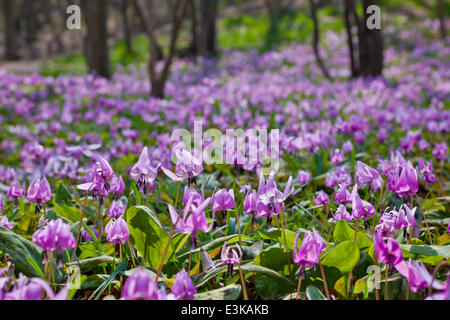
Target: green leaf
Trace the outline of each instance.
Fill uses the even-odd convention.
[[[98,300],[108,285],[117,275],[125,270],[127,265],[127,261],[126,259],[121,261],[117,267],[109,277],[93,292],[89,298],[90,301],[95,295],[95,300]]]
[[[365,289],[366,291],[366,281],[365,281],[362,279],[358,279],[355,284],[354,287],[353,293],[356,294],[358,294],[364,292]]]
[[[284,288],[289,292],[295,285],[289,279],[275,271],[271,269],[262,266],[256,265],[252,263],[247,263],[249,264],[242,265],[241,267],[243,274],[251,273],[255,273],[259,275],[264,275],[270,277],[273,281],[277,282],[280,286]]]
[[[42,248],[41,248],[32,242],[3,227],[0,227],[0,250],[5,253],[6,253],[14,259],[15,269],[27,276],[38,277],[40,273],[34,268],[38,267],[38,269],[43,270],[42,259]],[[30,258],[34,263],[29,263]]]
[[[73,204],[73,198],[70,192],[64,184],[62,181],[58,186],[55,195],[54,202],[60,206],[64,206],[65,205],[69,206]]]
[[[311,285],[306,288],[306,295],[309,301],[310,300],[327,300],[326,298],[318,288],[312,285]]]
[[[131,242],[138,252],[144,259],[145,265],[154,269],[158,267],[161,261],[164,251],[169,240],[169,236],[160,223],[154,212],[147,207],[143,206],[134,206],[127,210],[126,217],[130,233],[130,240]],[[168,249],[164,264],[168,261],[175,249],[173,241]]]
[[[241,285],[232,284],[225,287],[218,289],[210,291],[199,293],[195,295],[195,300],[236,300],[239,298],[241,291]]]
[[[347,221],[341,220],[335,224],[333,232],[333,238],[336,243],[343,242],[349,240],[353,241],[355,234],[355,230],[349,225]],[[356,237],[356,242],[357,246],[361,249],[370,247],[372,245],[372,241],[367,235],[362,232],[358,231]]]
[[[340,243],[332,249],[323,257],[321,263],[325,266],[338,268],[342,273],[351,272],[357,264],[360,258],[360,252],[357,246],[354,242],[348,240]]]
[[[34,269],[38,274],[41,278],[44,278],[44,275],[41,269],[34,260],[30,257],[28,257],[27,260]]]
[[[258,233],[263,239],[272,240],[282,244],[284,246],[285,243],[283,234],[281,230],[274,228],[272,228],[267,231],[259,230],[257,231]],[[293,246],[295,241],[296,233],[290,230],[282,229],[285,232],[287,245],[289,249],[293,250]]]
[[[110,256],[104,255],[96,257],[90,258],[89,258],[66,264],[69,266],[71,265],[78,266],[81,270],[83,272],[87,272],[91,270],[93,268],[107,262],[111,262],[115,261],[117,263],[120,261],[117,259],[114,260],[114,258]]]
[[[289,251],[288,256],[287,254],[284,248],[274,247],[262,251],[255,259],[253,264],[257,265],[262,266],[278,272],[285,273],[287,271],[288,263],[288,258],[289,256],[289,262],[291,266],[294,264],[293,259],[292,251]]]
[[[424,245],[412,245],[400,244],[400,246],[402,250],[413,254],[429,256],[440,256],[446,259],[450,258],[450,246],[446,246]]]

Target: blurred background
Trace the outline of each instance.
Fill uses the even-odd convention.
[[[121,66],[146,64],[152,81],[153,96],[162,96],[165,79],[169,76],[170,64],[174,58],[214,57],[226,53],[229,49],[266,51],[290,42],[311,43],[324,76],[329,77],[326,65],[321,58],[320,49],[326,46],[324,34],[329,31],[346,32],[349,51],[349,66],[352,76],[367,75],[377,76],[382,73],[383,38],[381,30],[366,30],[365,23],[367,16],[363,14],[367,7],[374,4],[380,6],[382,14],[382,29],[388,25],[403,25],[406,30],[414,30],[416,21],[431,20],[435,26],[425,31],[430,38],[446,37],[446,21],[450,8],[449,2],[441,0],[225,0],[0,0],[1,15],[0,67],[13,72],[38,72],[44,75],[55,76],[62,74],[82,74],[93,72],[108,79]],[[66,21],[70,15],[66,11],[69,6],[75,4],[81,8],[81,28],[73,30],[67,28]],[[165,60],[160,69],[155,71],[156,61]]]

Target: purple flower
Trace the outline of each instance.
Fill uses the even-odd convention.
[[[125,212],[126,208],[126,206],[122,201],[118,200],[113,200],[107,212],[108,217],[114,218],[118,218],[122,216]]]
[[[435,181],[435,176],[433,170],[433,166],[432,161],[430,161],[424,162],[422,158],[420,158],[419,161],[419,170],[422,177],[421,179],[422,183],[427,184],[433,184]]]
[[[173,284],[171,292],[174,296],[176,300],[194,300],[194,297],[197,292],[193,283],[187,272],[183,269],[181,271],[177,273],[176,278]]]
[[[223,264],[227,264],[228,266],[228,273],[231,277],[233,274],[233,264],[239,264],[242,258],[242,251],[239,245],[236,244],[236,245],[229,247],[226,246],[226,242],[225,241],[221,251],[221,260]]]
[[[106,159],[99,155],[95,156],[95,162],[91,169],[90,175],[91,179],[91,182],[84,183],[77,186],[78,189],[85,191],[88,193],[92,192],[95,197],[105,198],[109,193],[110,188],[109,181],[111,179],[114,177],[114,173],[111,167]]]
[[[0,300],[43,300],[42,291],[44,291],[49,300],[66,300],[68,293],[68,287],[64,286],[57,294],[53,291],[50,285],[45,281],[39,278],[33,278],[29,279],[24,276],[21,276],[14,286],[11,291],[3,293],[5,294],[0,293]],[[3,291],[5,289],[0,287],[0,291]]]
[[[16,200],[24,196],[25,194],[25,190],[20,186],[19,182],[15,181],[13,182],[12,182],[9,189],[7,193],[7,198],[11,199]]]
[[[388,236],[394,234],[396,229],[395,226],[396,218],[392,211],[388,211],[389,208],[386,208],[385,212],[383,214],[380,219],[380,225],[379,223],[376,227],[375,225],[375,232],[379,232],[384,236]]]
[[[154,181],[157,177],[158,171],[160,164],[155,167],[153,167],[149,157],[148,150],[145,146],[142,151],[138,161],[132,168],[130,172],[130,176],[136,181],[139,189],[143,194],[147,194],[151,189],[153,187]]]
[[[122,216],[120,217],[114,220],[114,218],[109,221],[105,228],[105,232],[107,236],[107,241],[116,245],[124,244],[129,238],[129,229],[127,223],[124,221]]]
[[[292,181],[292,177],[289,177],[288,181],[285,187],[284,192],[279,191],[275,182],[275,171],[271,171],[266,184],[264,178],[262,171],[260,171],[260,179],[257,193],[260,201],[262,205],[259,205],[259,209],[263,209],[263,212],[267,207],[268,211],[268,218],[279,214],[279,209],[284,210],[284,202],[287,198],[289,196],[295,192],[291,187]]]
[[[0,194],[0,211],[4,211],[3,210],[5,206],[5,201],[3,195],[4,194]]]
[[[27,194],[27,200],[33,203],[36,203],[36,212],[39,212],[41,204],[50,201],[51,197],[51,191],[50,186],[45,176],[41,179],[35,178],[31,183],[28,189]]]
[[[298,173],[297,180],[300,185],[304,185],[311,181],[312,179],[311,173],[309,171],[299,170]]]
[[[317,206],[327,205],[329,201],[329,198],[327,194],[322,190],[320,190],[317,194],[317,196],[312,198],[314,199],[314,205]]]
[[[41,247],[47,252],[51,252],[57,250],[63,250],[73,248],[75,247],[75,239],[70,229],[70,225],[65,223],[60,219],[51,221],[45,226],[38,230],[34,233],[32,238],[33,242]]]
[[[125,189],[125,185],[123,181],[122,176],[116,177],[118,176],[114,176],[111,180],[110,187],[110,193],[113,194],[119,195],[124,193]]]
[[[214,212],[213,210],[212,222],[208,227],[205,211],[206,207],[209,205],[211,198],[208,198],[201,203],[201,204],[197,206],[193,204],[193,197],[191,195],[180,216],[175,209],[171,204],[168,205],[171,218],[173,223],[178,231],[183,234],[191,234],[192,250],[195,246],[196,234],[197,231],[201,231],[207,233],[211,231],[213,227],[214,223]],[[188,211],[192,211],[192,213],[188,216]]]
[[[0,220],[0,226],[1,226],[9,230],[11,230],[14,226],[15,224],[9,222],[9,221],[6,215],[3,215]]]
[[[418,190],[418,182],[417,171],[413,167],[410,161],[408,161],[405,166],[402,166],[400,175],[396,181],[395,188],[395,192],[401,197],[405,198],[414,195]]]
[[[149,272],[142,267],[140,267],[134,271],[132,275],[127,279],[125,283],[122,291],[122,295],[121,299],[128,300],[159,300],[159,293],[158,286],[156,282],[152,277]]]
[[[447,157],[448,148],[445,142],[443,142],[439,144],[437,143],[435,144],[432,153],[433,156],[442,163]]]
[[[333,219],[334,221],[338,221],[343,220],[350,221],[352,220],[352,216],[351,216],[346,209],[345,205],[341,204],[340,204],[334,215]]]
[[[87,241],[94,241],[94,239],[92,237],[86,229],[83,229],[82,234],[83,238]],[[94,226],[88,226],[89,228],[94,234],[99,241],[101,238],[100,234],[98,232],[95,228]]]
[[[427,297],[425,300],[450,300],[450,275],[448,275],[446,281],[444,285],[443,291],[434,294]],[[436,280],[434,280],[433,283],[436,282]]]
[[[380,262],[387,265],[394,266],[403,261],[403,256],[402,252],[398,243],[395,239],[388,237],[384,237],[379,231],[376,235],[375,243],[374,247],[377,259]]]
[[[232,209],[236,206],[235,201],[233,189],[228,190],[224,189],[220,189],[222,190],[218,190],[215,194],[214,193],[211,199],[211,203],[213,210],[217,211],[220,210],[225,210]]]
[[[367,185],[371,184],[375,180],[380,178],[378,171],[360,161],[357,161],[356,165],[355,174],[355,179],[357,184],[361,186]]]
[[[334,199],[337,203],[342,204],[347,204],[352,203],[352,200],[350,192],[347,189],[347,188],[346,184],[343,184],[339,186],[339,190],[336,192],[335,199]]]
[[[166,168],[162,167],[163,172],[171,179],[175,181],[181,181],[187,179],[191,180],[191,179],[200,174],[203,170],[201,163],[201,161],[196,158],[192,153],[183,148],[177,147],[174,151],[175,156],[177,161],[175,169],[175,174]]]
[[[295,239],[294,246],[294,254],[293,256],[294,262],[301,265],[302,269],[306,266],[315,266],[320,260],[320,254],[326,250],[327,245],[325,241],[313,227],[313,231],[306,231],[303,239],[301,245],[300,249],[297,250],[297,245],[300,233],[298,233]]]
[[[345,157],[344,152],[338,149],[335,149],[330,155],[330,161],[334,164],[338,164],[344,161]]]
[[[353,145],[350,140],[347,140],[347,141],[343,143],[342,148],[345,153],[350,153],[353,149]]]
[[[435,289],[441,290],[445,290],[445,285],[435,280],[433,282],[433,277],[422,262],[413,260],[411,258],[406,262],[402,261],[394,266],[404,277],[408,279],[412,292],[416,293],[420,289],[424,290],[429,287],[432,282]]]
[[[356,183],[351,193],[352,203],[352,215],[353,219],[357,220],[362,218],[367,219],[367,218],[375,215],[376,213],[375,209],[372,204],[366,201],[361,199],[357,191],[358,186]]]

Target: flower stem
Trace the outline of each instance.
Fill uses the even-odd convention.
[[[385,271],[385,291],[384,300],[388,300],[388,272],[389,270],[388,265],[385,265],[386,270]]]
[[[300,274],[298,282],[297,292],[296,299],[299,300],[300,296],[300,291],[302,280],[302,275]]]
[[[133,252],[131,244],[129,239],[128,238],[127,243],[129,248],[131,260],[132,260],[133,267],[136,268],[136,263],[134,259],[134,252]]]
[[[330,296],[327,283],[324,270],[322,265],[320,262],[319,265],[321,272],[323,280],[324,286],[325,291],[327,299],[329,300],[331,299]]]
[[[158,281],[160,273],[161,273],[168,250],[169,247],[171,243],[175,228],[179,221],[181,217],[181,213],[177,219],[174,225],[173,223],[169,232],[169,239],[162,256],[160,264],[157,271],[156,278],[156,282]],[[174,205],[175,210],[176,210],[178,201],[180,186],[180,182],[177,182],[177,188],[176,199]]]
[[[288,264],[289,278],[292,279],[291,272],[291,267],[290,262],[289,251],[287,243],[287,239],[286,237],[285,230],[283,227],[281,230],[283,235],[285,247],[286,249],[287,260]],[[280,207],[280,205],[278,202],[278,206],[281,217],[283,218],[283,212]],[[280,222],[279,224],[279,229],[280,227]]]
[[[87,204],[88,194],[87,192],[86,197],[83,206],[82,214],[81,214],[79,227],[77,233],[76,243],[74,249],[71,261],[74,261],[75,259],[76,252],[80,238],[82,222],[84,217],[86,206]]]
[[[240,266],[240,262],[238,265],[238,267],[240,276],[243,292],[243,298],[244,300],[248,300],[247,288],[246,287],[245,280]]]
[[[427,219],[421,203],[417,195],[416,194],[416,198],[421,210],[426,226],[429,239],[430,243],[431,246],[433,243],[429,226],[428,221]],[[412,197],[411,198],[412,200]]]

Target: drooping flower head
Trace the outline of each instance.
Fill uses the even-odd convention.
[[[212,220],[208,226],[205,210],[208,205],[209,205],[211,198],[208,198],[201,203],[197,206],[193,204],[194,195],[191,195],[181,214],[179,215],[174,207],[170,204],[168,205],[171,218],[172,222],[176,227],[177,231],[184,234],[191,234],[192,250],[195,246],[196,236],[197,231],[201,231],[207,233],[211,231],[214,225],[215,211],[213,211]],[[192,214],[188,215],[189,211]]]
[[[38,213],[40,210],[41,204],[50,201],[51,197],[51,189],[47,179],[44,177],[41,179],[35,178],[31,183],[28,189],[27,194],[27,200],[33,203],[36,203],[36,212]]]
[[[435,144],[432,153],[433,156],[442,163],[447,158],[448,148],[445,142],[443,142],[439,144],[437,143]]]
[[[352,220],[352,216],[351,215],[346,209],[345,205],[340,204],[334,215],[333,219],[334,221],[338,221],[343,220],[350,221]]]
[[[235,264],[239,264],[242,258],[242,251],[239,245],[238,244],[228,247],[226,246],[226,242],[225,242],[222,248],[221,253],[221,260],[223,264],[227,264],[228,266],[228,272],[229,276],[233,276],[233,265]]]
[[[14,223],[10,223],[6,215],[2,215],[4,216],[1,216],[0,221],[0,226],[2,226],[7,229],[10,230],[14,227],[15,224]]]
[[[301,265],[303,271],[306,266],[315,266],[320,260],[320,254],[326,250],[327,245],[325,241],[313,227],[313,231],[306,231],[299,250],[297,245],[300,234],[297,234],[294,244],[294,254],[293,256],[295,264],[296,263]]]
[[[88,241],[94,241],[93,237],[92,237],[86,229],[83,229],[82,231],[82,235],[85,240]],[[95,228],[94,226],[88,226],[89,230],[93,232],[97,239],[101,240],[101,237],[99,233]],[[102,231],[103,233],[103,230]]]
[[[299,184],[302,185],[304,185],[311,181],[312,179],[311,173],[309,171],[299,170],[298,173],[297,179]]]
[[[234,193],[233,189],[228,190],[228,191],[225,189],[221,189],[214,193],[211,199],[211,203],[213,210],[217,211],[221,210],[225,210],[232,209],[236,206],[235,202]]]
[[[181,271],[177,273],[176,278],[173,284],[171,292],[177,301],[178,300],[194,300],[194,297],[197,292],[193,283],[187,272],[183,269]]]
[[[334,164],[338,164],[344,161],[345,157],[344,152],[338,149],[334,149],[330,154],[330,161]]]
[[[409,282],[410,287],[412,292],[416,293],[420,289],[424,290],[429,287],[432,282],[435,289],[441,290],[445,290],[445,285],[440,282],[436,280],[433,281],[433,276],[429,273],[427,269],[423,263],[419,261],[413,260],[411,258],[407,261],[402,261],[394,266]]]
[[[122,216],[125,212],[126,208],[126,205],[120,200],[113,200],[107,212],[108,217],[114,218],[118,218]]]
[[[346,204],[348,204],[352,202],[351,194],[350,193],[347,189],[347,185],[346,184],[342,184],[341,186],[340,184],[338,191],[336,192],[335,199],[334,199],[337,203],[345,205]]]
[[[374,247],[377,259],[380,262],[387,265],[394,266],[402,261],[403,261],[403,255],[400,246],[396,240],[392,238],[388,237],[384,237],[379,231],[376,235],[375,243]]]
[[[130,176],[135,180],[139,189],[144,195],[148,193],[153,187],[154,181],[157,177],[158,171],[160,164],[155,167],[153,166],[149,157],[148,150],[145,146],[142,151],[138,161],[132,168],[130,172]]]
[[[122,216],[118,217],[120,218],[115,219],[115,218],[111,219],[105,227],[105,232],[107,236],[107,241],[116,245],[117,246],[121,244],[124,244],[129,238],[129,229],[127,223],[124,221]]]
[[[419,169],[422,183],[427,184],[433,184],[435,181],[435,176],[433,170],[433,166],[432,161],[423,162],[425,161],[421,157],[419,160]]]
[[[91,176],[91,182],[88,182],[78,185],[77,188],[84,191],[87,191],[87,193],[92,193],[94,197],[104,198],[109,195],[110,187],[109,181],[115,176],[113,171],[110,165],[106,159],[99,155],[94,156],[94,163],[91,169],[90,178]]]
[[[122,293],[122,299],[127,300],[159,300],[159,293],[158,286],[156,282],[152,277],[149,272],[141,267],[136,270],[133,273],[126,281],[123,288]]]
[[[112,194],[119,195],[123,194],[125,190],[125,185],[121,175],[120,177],[113,175],[115,176],[111,179],[110,188],[110,193]]]
[[[52,220],[46,225],[34,233],[32,238],[33,242],[43,248],[45,252],[59,251],[67,249],[75,248],[75,238],[72,233],[70,229],[70,225],[63,222],[60,218],[56,220]]]
[[[19,182],[15,181],[13,182],[12,182],[9,189],[7,193],[7,198],[11,199],[16,200],[24,196],[25,194],[25,190],[20,186]]]
[[[203,167],[200,160],[192,153],[188,151],[182,146],[182,142],[179,142],[174,148],[173,152],[175,156],[176,160],[175,173],[164,167],[162,167],[163,172],[171,179],[175,181],[182,181],[188,179],[189,185],[193,179],[203,171]]]
[[[329,201],[329,197],[328,197],[327,193],[326,193],[322,190],[320,190],[317,194],[317,196],[315,197],[313,196],[314,201],[314,205],[317,206],[323,206],[327,205]]]
[[[405,198],[414,195],[418,190],[418,178],[416,169],[412,165],[410,161],[408,161],[405,166],[402,166],[400,175],[396,181],[394,191],[401,197]]]
[[[374,188],[378,189],[381,187],[380,182],[381,180],[381,185],[383,181],[379,174],[376,170],[371,167],[360,161],[357,161],[356,165],[355,174],[355,180],[358,185],[362,186],[366,185],[370,185],[373,190]],[[373,189],[372,186],[374,187]]]

